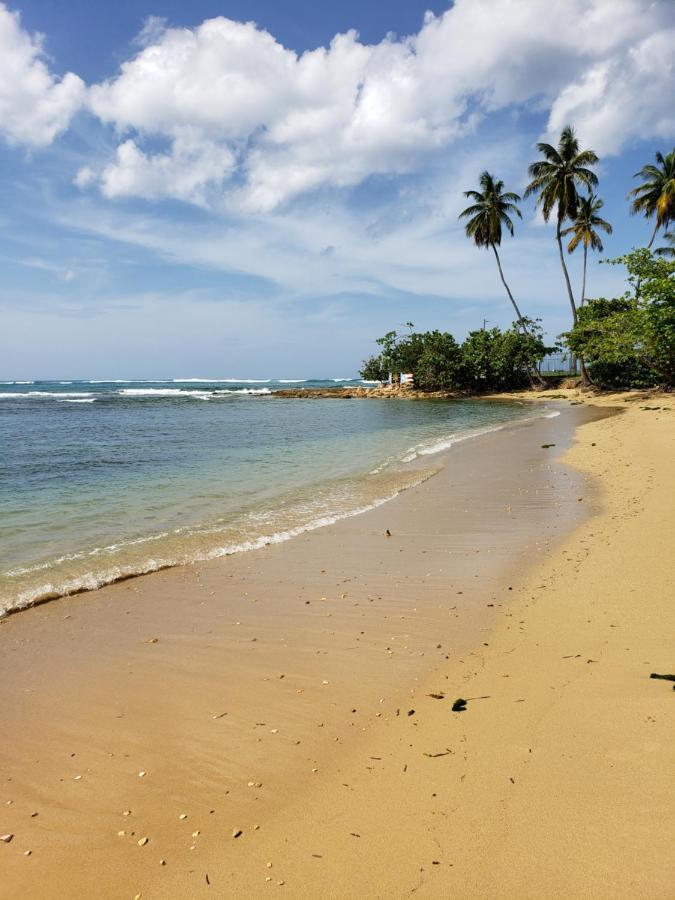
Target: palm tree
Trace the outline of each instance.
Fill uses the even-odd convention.
[[[512,192],[504,192],[504,181],[498,180],[486,170],[481,175],[479,181],[481,191],[470,190],[463,192],[465,196],[473,200],[473,204],[461,212],[458,218],[468,218],[465,230],[467,237],[472,238],[476,246],[493,249],[500,277],[515,312],[518,323],[524,334],[530,333],[526,322],[505,279],[497,247],[501,245],[503,225],[513,237],[514,227],[511,215],[516,215],[522,219],[522,215],[516,204],[520,201],[520,196]],[[527,371],[532,385],[535,381],[542,386],[543,381],[536,369]]]
[[[602,253],[603,245],[597,229],[601,229],[609,235],[613,230],[611,225],[597,214],[604,204],[602,200],[592,193],[585,197],[579,197],[577,214],[572,225],[561,232],[561,236],[573,235],[568,245],[568,252],[572,254],[579,244],[583,243],[583,270],[580,306],[584,305],[585,299],[587,264],[587,256],[589,247]]]
[[[663,237],[670,246],[661,247],[655,250],[655,254],[664,257],[675,257],[675,232],[665,232]]]
[[[556,210],[556,239],[558,244],[560,260],[572,312],[573,324],[578,320],[577,309],[562,246],[562,225],[565,218],[576,219],[579,205],[578,185],[585,186],[590,193],[598,182],[597,176],[589,167],[597,163],[598,157],[593,150],[581,150],[573,128],[568,125],[563,128],[557,148],[545,142],[538,143],[537,148],[544,158],[531,164],[527,170],[532,180],[525,190],[525,197],[538,193],[536,205],[541,207],[545,222],[549,221],[552,212]],[[591,381],[585,366],[584,359],[580,357],[583,385],[590,385]]]
[[[656,219],[654,229],[647,247],[651,248],[657,232],[660,227],[666,228],[671,221],[675,221],[675,147],[664,157],[660,152],[656,152],[656,165],[646,165],[633,176],[644,178],[643,184],[629,192],[628,197],[634,198],[631,204],[631,214],[642,214],[648,219],[655,215]]]
[[[467,237],[472,238],[476,246],[493,249],[501,280],[515,311],[518,323],[525,333],[529,330],[504,276],[497,248],[501,243],[503,225],[513,237],[515,227],[510,215],[516,215],[522,219],[522,215],[516,204],[520,201],[520,196],[514,193],[503,191],[504,185],[503,181],[497,180],[487,170],[481,174],[479,183],[481,191],[470,190],[464,192],[464,196],[473,200],[474,204],[468,207],[459,214],[459,219],[465,218],[469,219],[465,227]]]
[[[568,271],[565,262],[562,244],[562,225],[565,218],[576,219],[579,205],[578,185],[582,185],[590,191],[597,186],[598,180],[596,174],[588,167],[597,163],[598,157],[593,150],[581,150],[573,128],[567,125],[562,131],[557,148],[547,143],[539,142],[536,147],[545,158],[530,164],[528,171],[532,180],[525,190],[525,197],[537,194],[537,206],[541,206],[544,219],[547,223],[552,213],[555,209],[557,222],[556,235],[560,257],[573,317],[573,323],[577,323],[577,310]]]

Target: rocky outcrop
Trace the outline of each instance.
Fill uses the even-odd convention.
[[[303,388],[284,389],[271,392],[271,397],[280,398],[303,399],[432,399],[448,399],[461,396],[458,392],[438,391],[425,392],[406,385],[385,385],[380,387],[365,387],[361,386],[349,387],[321,388],[323,389]]]

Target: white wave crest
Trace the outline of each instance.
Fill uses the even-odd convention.
[[[212,393],[219,396],[224,396],[236,394],[259,395],[268,395],[273,392],[268,388],[262,388],[258,389],[254,388],[242,388],[240,389],[216,390]]]
[[[197,551],[180,558],[150,558],[141,565],[112,566],[99,572],[88,572],[57,584],[50,582],[22,591],[9,604],[0,608],[0,619],[11,612],[15,612],[46,601],[67,595],[96,589],[123,579],[145,574],[180,565],[206,561],[243,552],[260,549],[270,545],[282,543],[300,535],[364,513],[383,505],[396,497],[404,490],[417,486],[437,473],[433,470],[419,472],[419,478],[385,496],[365,505],[347,511],[317,517],[305,524],[238,543],[232,543],[202,551]]]
[[[226,378],[198,378],[178,378],[170,379],[171,383],[211,383],[254,384],[269,384],[273,379],[248,379]]]
[[[92,392],[61,392],[39,391],[26,391],[24,392],[0,392],[0,399],[53,398],[61,399],[68,398],[92,397]]]

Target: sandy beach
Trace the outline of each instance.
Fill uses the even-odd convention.
[[[394,898],[405,896],[483,898],[673,898],[675,879],[673,856],[672,684],[648,676],[674,671],[673,454],[675,447],[675,402],[659,394],[582,395],[564,391],[544,396],[560,413],[470,440],[433,459],[437,474],[379,508],[281,544],[216,561],[155,573],[29,609],[0,621],[0,835],[0,898],[141,898],[153,900],[193,897]],[[463,713],[450,709],[459,697],[468,701]]]

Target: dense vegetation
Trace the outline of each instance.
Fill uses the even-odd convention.
[[[561,337],[569,350],[579,359],[583,384],[617,387],[675,384],[675,233],[667,230],[675,220],[675,149],[665,156],[657,152],[654,164],[645,165],[635,176],[642,183],[629,193],[632,212],[655,222],[647,247],[610,262],[627,266],[628,290],[619,298],[586,299],[588,250],[604,251],[600,233],[612,234],[612,225],[599,215],[604,203],[595,193],[599,179],[593,170],[599,160],[595,151],[582,148],[571,125],[562,130],[558,144],[538,143],[539,158],[528,167],[530,179],[523,196],[534,196],[546,223],[553,217],[561,267],[572,316],[572,329]],[[382,352],[363,363],[362,378],[385,381],[391,373],[413,372],[416,386],[424,390],[498,390],[542,383],[536,366],[549,349],[543,345],[540,328],[522,312],[505,277],[499,253],[504,229],[513,237],[515,217],[522,219],[519,194],[504,189],[504,182],[486,170],[479,178],[479,189],[463,192],[472,204],[460,213],[467,235],[477,247],[491,250],[516,320],[509,330],[472,331],[460,346],[451,334],[435,331],[402,336],[392,331],[378,341]],[[577,299],[565,260],[563,240],[568,236],[567,253],[583,248],[582,284]],[[666,245],[650,251],[660,229]]]
[[[367,380],[387,380],[390,373],[409,372],[414,375],[415,386],[423,390],[469,391],[474,392],[516,389],[531,385],[539,362],[550,349],[544,345],[539,327],[533,321],[523,319],[504,332],[497,328],[477,330],[470,333],[462,344],[458,344],[452,335],[435,331],[400,335],[394,331],[377,340],[382,352],[364,362],[360,375]]]
[[[566,343],[574,353],[583,354],[588,362],[591,377],[597,384],[610,387],[668,385],[675,385],[675,259],[653,255],[645,247],[613,261],[610,264],[623,264],[627,268],[629,289],[620,297],[612,299],[599,298],[591,300],[580,309],[577,323],[565,336]]]

